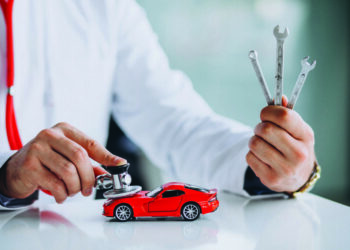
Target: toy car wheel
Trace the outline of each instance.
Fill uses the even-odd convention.
[[[196,220],[200,215],[200,209],[198,205],[194,203],[187,203],[182,207],[181,214],[182,216],[185,220],[190,221]]]
[[[129,205],[125,204],[121,204],[117,206],[116,207],[114,213],[114,218],[119,221],[124,222],[129,220],[133,217],[133,213],[132,209]]]

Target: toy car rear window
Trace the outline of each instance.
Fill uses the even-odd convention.
[[[206,193],[209,193],[210,191],[210,190],[197,186],[188,184],[187,183],[184,187],[188,189],[190,189]]]

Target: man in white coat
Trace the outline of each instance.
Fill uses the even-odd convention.
[[[110,112],[123,130],[157,165],[165,170],[175,179],[190,183],[216,187],[242,195],[250,196],[244,188],[247,170],[253,171],[266,189],[281,192],[294,192],[307,182],[316,162],[313,131],[296,112],[281,106],[268,106],[261,111],[261,121],[253,131],[244,125],[215,114],[193,89],[190,81],[183,73],[171,69],[143,10],[132,0],[71,1],[15,0],[13,12],[15,79],[15,89],[14,102],[19,130],[24,147],[17,151],[10,150],[5,135],[6,57],[5,22],[0,18],[0,132],[1,136],[0,147],[0,202],[3,207],[11,207],[11,200],[17,206],[30,204],[36,198],[35,193],[39,188],[48,189],[59,203],[79,192],[86,196],[91,194],[95,177],[93,169],[103,172],[100,168],[92,165],[90,159],[107,166],[123,164],[125,160],[111,154],[101,145],[105,142]]]

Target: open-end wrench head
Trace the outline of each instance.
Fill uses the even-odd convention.
[[[280,26],[278,25],[274,28],[273,33],[276,39],[281,40],[283,40],[288,37],[289,33],[289,31],[287,27],[285,29],[283,33],[280,32]]]
[[[257,51],[253,50],[251,50],[248,55],[250,59],[256,60],[258,56],[258,55]]]
[[[313,70],[315,68],[316,64],[316,60],[313,61],[311,65],[309,62],[309,58],[311,57],[307,56],[305,57],[301,60],[301,64],[303,68],[307,69],[309,71]]]

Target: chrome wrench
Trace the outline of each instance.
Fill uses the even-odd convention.
[[[302,88],[304,84],[307,77],[308,73],[316,67],[316,61],[315,59],[311,65],[308,61],[309,59],[309,57],[305,57],[305,58],[301,60],[301,64],[302,68],[300,73],[298,77],[294,87],[292,93],[290,100],[288,103],[287,107],[291,109],[293,109],[294,106],[298,98]]]
[[[258,59],[258,55],[256,51],[254,50],[253,50],[249,52],[249,57],[253,66],[255,72],[259,82],[262,88],[266,101],[268,105],[273,105],[273,100],[270,93],[261,69]]]
[[[282,105],[283,82],[283,49],[284,41],[288,36],[289,32],[288,28],[285,28],[284,32],[280,34],[280,28],[278,24],[274,29],[273,32],[277,42],[277,52],[276,63],[277,65],[276,70],[276,74],[275,79],[276,77],[275,94],[275,105]]]

